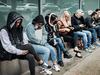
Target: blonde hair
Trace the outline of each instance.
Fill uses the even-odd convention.
[[[71,15],[69,11],[64,11],[61,16],[59,20],[61,20],[63,23],[65,27],[69,27],[71,24]],[[65,16],[70,16],[70,20],[68,21],[65,20]]]

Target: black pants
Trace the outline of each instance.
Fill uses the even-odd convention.
[[[78,35],[74,33],[69,33],[65,35],[63,35],[63,37],[65,42],[69,42],[73,41],[74,45],[74,47],[77,47],[78,41]]]
[[[24,55],[18,55],[12,54],[11,58],[14,59],[18,58],[19,59],[27,59],[29,63],[30,74],[33,75],[35,75],[35,58],[37,61],[41,61],[40,60],[37,54],[34,49],[30,44],[26,44],[26,45],[17,46],[18,49],[24,50],[28,50],[30,52],[28,54]]]

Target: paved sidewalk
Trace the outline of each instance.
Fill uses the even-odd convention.
[[[73,67],[65,73],[62,75],[100,75],[100,48],[99,48],[96,50],[87,57],[80,62],[75,66]]]

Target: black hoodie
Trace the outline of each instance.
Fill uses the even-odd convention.
[[[15,45],[16,47],[17,43],[16,42],[17,41],[17,37],[19,38],[20,42],[23,42],[23,33],[22,32],[23,31],[23,28],[21,24],[18,26],[18,28],[14,28],[14,26],[15,26],[16,22],[18,19],[21,19],[22,21],[23,17],[20,14],[16,12],[11,12],[8,14],[7,23],[3,28],[1,28],[1,31],[2,29],[5,29],[7,32],[9,37],[12,45]],[[6,60],[11,60],[11,54],[7,52],[6,50],[4,50],[4,48],[2,46],[1,42],[0,42],[0,58],[2,59],[2,56],[4,59],[6,59]],[[17,29],[19,29],[17,30]],[[18,33],[16,34],[16,33]],[[19,34],[17,35],[17,34]]]

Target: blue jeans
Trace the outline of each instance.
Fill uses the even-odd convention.
[[[100,26],[97,26],[92,28],[98,31],[97,34],[97,35],[100,40]]]
[[[52,46],[48,44],[44,46],[35,44],[31,44],[34,48],[37,53],[39,54],[43,54],[42,59],[45,63],[48,63],[48,59],[51,52],[51,58],[53,62],[54,62],[58,61],[56,59],[56,54],[55,50]]]
[[[90,31],[82,30],[82,32],[78,31],[74,33],[78,34],[78,36],[82,37],[84,47],[82,48],[87,48],[87,41],[88,43],[89,47],[91,44],[91,32]],[[87,39],[88,39],[89,40],[87,40]]]
[[[62,56],[61,49],[64,53],[65,50],[66,52],[66,50],[62,41],[60,38],[51,38],[57,41],[55,42],[59,42],[56,46],[58,58],[58,61],[62,61]]]
[[[96,30],[93,28],[88,28],[88,30],[92,32],[93,43],[94,42],[96,41]]]

